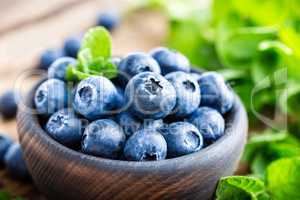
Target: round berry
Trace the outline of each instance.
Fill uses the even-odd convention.
[[[4,162],[5,160],[5,165],[10,175],[15,178],[20,179],[28,179],[30,176],[26,165],[23,157],[23,153],[20,145],[16,143],[12,145],[11,145],[6,154],[5,155]]]
[[[8,137],[4,135],[0,134],[0,166],[4,164],[4,157],[9,148],[13,143],[13,141]]]
[[[126,102],[128,102],[132,113],[143,119],[159,119],[164,117],[171,113],[176,104],[176,92],[174,88],[171,83],[167,81],[164,77],[158,74],[151,72],[143,72],[133,77],[126,86],[125,93]]]
[[[177,157],[189,154],[199,151],[203,146],[203,138],[201,134],[197,128],[194,125],[187,122],[177,122],[171,124],[167,127],[163,129],[162,130],[163,135],[167,143],[168,149],[168,157],[173,158],[173,157]]]
[[[157,62],[150,56],[144,53],[133,53],[131,54],[130,54],[122,60],[118,66],[118,67],[120,74],[124,80],[124,82],[126,82],[131,78],[136,75],[143,72],[152,72],[160,74],[161,71],[159,66]]]
[[[36,91],[34,98],[35,105],[37,113],[43,115],[50,115],[59,110],[66,107],[67,106],[68,96],[68,92],[66,84],[62,81],[57,79],[49,79],[41,84]]]
[[[130,137],[126,143],[124,151],[125,158],[128,160],[135,161],[153,161],[165,159],[167,154],[167,144],[164,138],[159,132],[147,129],[143,129],[135,133]]]
[[[48,70],[48,69],[53,62],[59,58],[64,56],[64,54],[62,50],[58,49],[50,49],[46,50],[46,51],[42,53],[41,58],[40,56],[39,68],[44,70]]]
[[[98,16],[97,23],[98,26],[102,26],[106,28],[107,30],[111,31],[118,26],[120,22],[120,18],[118,14],[113,12],[105,12],[107,13],[102,13]]]
[[[52,63],[48,70],[48,78],[52,78],[59,79],[65,81],[67,67],[70,65],[74,66],[74,68],[77,64],[77,62],[74,58],[68,57],[63,57],[58,59],[53,63]]]
[[[0,112],[3,118],[6,119],[11,119],[15,117],[17,112],[18,105],[19,99],[18,95],[13,91],[10,90],[6,92],[0,97]]]
[[[80,144],[82,136],[82,128],[81,119],[77,118],[73,111],[70,109],[63,109],[53,114],[49,119],[46,125],[46,130],[49,135],[54,139],[60,143],[66,146],[71,147],[76,147],[80,146]]]
[[[125,133],[127,137],[129,137],[139,129],[142,125],[141,121],[130,113],[128,112],[122,112],[116,116],[116,119],[119,125],[123,128],[124,132]]]
[[[190,75],[189,74],[184,72],[179,71],[177,72],[173,72],[166,75],[165,77],[174,87],[176,91],[177,97],[176,106],[173,112],[178,117],[184,117],[190,114],[194,111],[199,107],[201,97],[200,96],[200,89],[199,85],[195,79]]]
[[[75,94],[73,105],[74,110],[90,120],[94,120],[109,114],[113,111],[113,109],[117,107],[118,99],[117,94],[117,90],[113,84],[110,80],[104,77],[100,76],[95,76],[82,80],[78,85]]]
[[[185,56],[178,52],[174,50],[172,50],[162,47],[152,50],[150,53],[155,60],[157,61],[161,68],[162,74],[165,75],[171,72],[179,71],[190,72],[190,64],[188,60]]]
[[[102,119],[93,122],[87,127],[83,135],[82,146],[82,152],[92,155],[96,156],[100,156],[106,158],[117,158],[121,155],[126,139],[126,137],[121,128],[118,124],[111,120],[107,119]]]
[[[201,106],[205,106],[213,108],[217,110],[222,114],[224,114],[229,111],[232,107],[234,103],[234,95],[231,89],[225,82],[224,78],[219,74],[215,72],[207,72],[202,74],[198,82],[200,86],[201,96]]]
[[[221,114],[217,111],[211,108],[207,107],[200,107],[192,114],[188,120],[190,122],[196,126],[198,128],[204,139],[205,144],[208,145],[214,142],[224,135],[225,127],[225,122]]]
[[[66,39],[64,43],[64,47],[63,48],[66,55],[71,57],[76,58],[79,51],[81,47],[81,37],[70,37]]]

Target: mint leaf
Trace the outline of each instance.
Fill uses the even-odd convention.
[[[217,191],[216,192],[217,200],[242,200],[246,199],[253,200],[258,200],[267,199],[268,195],[266,193],[264,182],[257,178],[251,177],[235,176],[231,176],[233,177],[226,177],[221,179],[218,185]]]
[[[0,190],[0,200],[23,200],[23,198],[19,197],[14,197],[8,192],[4,190]]]
[[[111,38],[109,32],[103,27],[94,27],[96,28],[91,28],[84,36],[83,41],[82,39],[82,44],[80,52],[86,50],[84,49],[89,49],[91,54],[91,59],[96,59],[100,57],[107,58],[105,59],[110,58],[111,54]]]
[[[278,160],[274,162],[268,167],[267,172],[266,178],[267,182],[267,189],[276,200],[299,200],[300,198],[300,194],[299,190],[300,186],[300,157],[296,157],[292,158],[287,158]]]
[[[111,39],[109,33],[105,28],[101,27],[96,27],[90,29],[85,35],[83,39],[81,49],[78,54],[78,66],[68,66],[66,73],[66,80],[71,81],[79,81],[87,78],[91,76],[104,76],[108,78],[112,78],[116,76],[118,72],[117,73],[117,68],[112,62],[110,58],[111,54]]]
[[[83,71],[81,72],[86,72],[86,74],[89,70],[89,66],[91,61],[93,60],[90,49],[85,49],[81,50],[78,54],[78,62],[79,60],[78,70]]]
[[[264,134],[255,135],[250,138],[246,146],[244,154],[242,160],[246,161],[247,162],[251,162],[254,158],[257,152],[265,152],[264,148],[265,148],[267,144],[272,143],[283,141],[288,138],[288,134],[284,131],[283,132],[275,133],[269,130],[266,130]]]
[[[67,81],[79,81],[87,78],[90,77],[90,74],[82,72],[77,69],[73,66],[69,65],[66,71],[66,77],[65,77]]]
[[[251,171],[254,175],[256,177],[264,180],[265,174],[266,169],[271,162],[271,160],[266,156],[262,154],[264,153],[260,153],[255,156],[252,162],[250,168],[251,166]]]

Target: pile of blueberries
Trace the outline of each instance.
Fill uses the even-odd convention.
[[[225,127],[224,115],[232,109],[235,100],[235,96],[231,89],[220,74],[213,72],[198,73],[193,70],[187,58],[179,52],[162,47],[153,50],[149,53],[132,53],[123,58],[112,58],[118,69],[118,76],[110,80],[103,76],[91,76],[73,85],[65,80],[66,67],[77,62],[74,58],[66,57],[58,59],[51,65],[48,71],[48,79],[39,85],[34,96],[35,109],[41,118],[46,119],[43,126],[48,135],[63,145],[86,154],[105,158],[134,161],[150,161],[178,157],[196,152],[213,143],[224,135]]]
[[[48,49],[42,53],[41,57],[40,58],[38,67],[43,70],[47,70],[52,63],[59,58],[66,56],[76,58],[81,45],[82,34],[78,34],[80,35],[76,35],[68,37],[64,42],[63,47],[58,49],[54,48]],[[110,11],[112,12],[109,12],[99,13],[96,20],[96,25],[105,27],[107,30],[112,31],[119,25],[120,21],[120,17],[117,13]]]

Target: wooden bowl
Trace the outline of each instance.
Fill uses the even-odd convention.
[[[215,143],[204,149],[196,153],[176,158],[161,161],[141,162],[135,162],[112,160],[85,155],[70,149],[58,143],[47,135],[40,125],[37,118],[34,114],[21,110],[18,115],[18,129],[20,142],[24,151],[24,155],[27,165],[35,184],[39,189],[48,199],[65,200],[71,199],[76,200],[147,200],[176,199],[193,200],[198,199],[204,200],[212,198],[218,181],[221,177],[225,176],[232,175],[237,166],[246,141],[248,125],[246,112],[239,98],[238,97],[232,110],[225,116],[226,122],[226,134]],[[33,101],[33,96],[36,86],[29,95],[26,104],[27,106],[32,107]]]

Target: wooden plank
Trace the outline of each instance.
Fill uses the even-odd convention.
[[[50,17],[50,16],[63,11],[67,8],[70,8],[86,1],[78,0],[70,0],[66,1],[56,0],[46,1],[48,2],[37,0],[27,0],[25,1],[21,0],[17,0],[11,1],[7,0],[2,3],[1,7],[1,11],[0,15],[1,19],[0,36],[14,30],[19,29],[19,28],[33,23],[33,22],[42,20]]]

